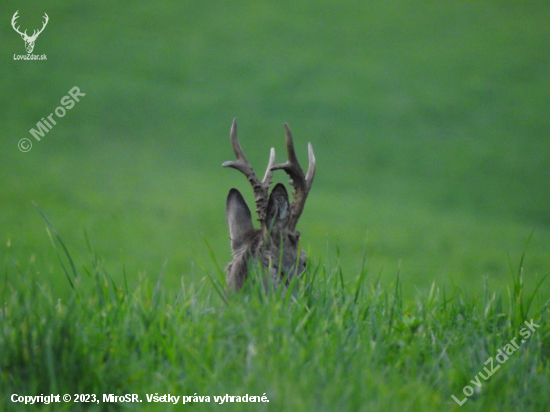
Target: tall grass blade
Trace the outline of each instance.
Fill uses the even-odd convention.
[[[76,268],[72,258],[67,248],[59,235],[44,213],[34,201],[32,201],[33,204],[39,212],[49,228],[54,234],[57,240],[61,246],[70,264],[73,274],[75,280],[78,276]],[[70,276],[62,261],[60,254],[58,252],[52,237],[48,230],[48,234],[53,245],[59,260],[64,271],[70,284],[72,289],[75,290],[74,285],[70,278]]]

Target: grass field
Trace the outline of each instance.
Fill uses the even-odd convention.
[[[270,404],[247,405],[253,410],[446,410],[543,410],[548,401],[548,311],[549,281],[538,284],[550,271],[550,81],[549,4],[541,1],[406,2],[399,0],[364,2],[186,2],[28,1],[23,3],[7,0],[0,7],[0,109],[0,239],[2,311],[0,393],[4,407],[37,410],[5,402],[7,394],[38,395],[45,392],[132,393],[212,394],[266,393]],[[231,258],[224,213],[227,191],[236,186],[252,205],[252,192],[243,176],[220,165],[233,157],[228,137],[232,118],[238,118],[240,140],[251,164],[262,173],[272,145],[284,160],[284,121],[291,125],[299,159],[307,162],[307,142],[312,142],[317,159],[317,176],[298,227],[316,279],[304,286],[294,302],[250,291],[224,302],[220,268]],[[532,319],[541,327],[461,408],[452,398],[482,369],[483,362],[517,335],[521,324]],[[18,9],[20,29],[39,29],[44,11],[50,18],[32,53],[48,55],[45,61],[14,60],[13,55],[26,54],[23,41],[8,23]],[[38,141],[29,133],[76,85],[85,95]],[[41,210],[67,246],[75,271],[51,227],[52,247]],[[17,147],[21,138],[29,138],[33,148],[24,154]],[[525,252],[523,286],[518,285],[518,267]],[[274,180],[287,182],[282,171]]]
[[[32,271],[6,275],[3,285],[4,308],[0,336],[4,410],[177,410],[190,404],[202,410],[260,410],[433,411],[446,410],[491,411],[545,411],[550,401],[548,392],[550,347],[549,300],[540,293],[526,295],[523,286],[523,271],[511,277],[509,292],[492,293],[486,288],[480,297],[472,297],[459,288],[441,289],[435,285],[410,303],[403,300],[399,276],[388,291],[376,281],[368,281],[366,269],[345,288],[338,267],[311,269],[301,283],[293,283],[296,293],[264,295],[263,286],[250,284],[238,295],[227,298],[223,293],[223,273],[203,283],[182,279],[179,289],[167,289],[160,278],[155,285],[143,277],[135,289],[115,284],[97,261],[93,261],[80,279],[75,279],[69,265],[67,275],[76,288],[68,299],[56,299]],[[23,402],[23,395],[51,394],[88,395],[77,403],[60,401],[46,405],[22,405],[11,401]],[[176,395],[173,404],[149,402],[153,396]],[[253,404],[225,396],[257,396]],[[124,402],[109,396],[129,396]]]

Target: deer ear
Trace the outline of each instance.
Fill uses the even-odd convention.
[[[269,197],[267,209],[267,220],[266,220],[268,227],[274,227],[282,228],[287,224],[290,216],[290,205],[287,190],[283,184],[278,183],[272,191]]]
[[[254,230],[250,211],[242,195],[238,190],[233,188],[229,192],[226,205],[226,218],[229,230],[231,242],[231,247],[234,252],[240,248],[245,240],[249,237]]]

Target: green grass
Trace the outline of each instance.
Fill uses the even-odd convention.
[[[141,276],[136,287],[116,283],[95,258],[75,276],[62,250],[58,251],[75,289],[65,298],[57,298],[32,266],[22,269],[7,261],[3,268],[0,340],[1,401],[3,410],[20,410],[24,407],[10,402],[11,395],[66,394],[95,394],[100,403],[60,403],[26,406],[27,410],[177,410],[190,405],[147,403],[147,395],[210,396],[210,402],[200,403],[199,410],[218,410],[329,411],[338,410],[361,411],[461,411],[544,411],[550,401],[547,388],[550,383],[550,300],[539,291],[529,295],[525,293],[523,267],[515,274],[509,274],[509,288],[493,291],[486,289],[473,296],[458,287],[442,289],[436,284],[410,301],[403,300],[399,275],[387,289],[365,268],[346,284],[339,268],[312,264],[300,283],[293,283],[294,293],[265,295],[261,282],[248,284],[238,295],[224,295],[222,274],[196,282],[182,276],[179,288],[165,288],[162,274],[153,278]],[[539,326],[487,381],[481,380],[479,389],[472,383],[487,361],[515,337],[519,344],[525,319]],[[265,395],[270,402],[219,406],[213,397],[226,396]],[[103,394],[137,394],[142,403],[103,403]],[[461,408],[451,396],[463,401],[462,387],[469,385],[477,389]]]
[[[387,284],[400,265],[405,296],[413,297],[415,288],[428,289],[434,280],[479,291],[487,277],[491,286],[501,287],[509,253],[516,260],[530,231],[537,228],[530,246],[532,273],[541,275],[549,272],[550,214],[548,118],[550,49],[547,2],[471,1],[456,3],[385,1],[303,2],[265,2],[229,1],[200,4],[166,1],[135,3],[134,7],[108,2],[17,2],[8,0],[3,7],[6,18],[18,9],[22,26],[40,25],[44,10],[51,20],[36,44],[36,53],[47,53],[49,59],[39,64],[9,61],[1,70],[0,123],[1,239],[21,265],[32,256],[51,274],[52,260],[32,199],[52,218],[77,256],[83,248],[85,230],[113,276],[120,276],[123,260],[132,283],[139,272],[157,273],[166,261],[166,284],[177,287],[179,278],[203,267],[214,269],[202,242],[205,236],[221,262],[230,259],[224,213],[225,198],[230,187],[238,187],[251,203],[251,190],[238,172],[221,168],[221,163],[233,157],[228,137],[232,117],[238,117],[241,142],[254,168],[264,170],[271,145],[276,148],[278,160],[284,160],[284,121],[292,126],[299,160],[307,161],[307,142],[311,140],[318,160],[317,177],[298,228],[311,255],[323,261],[339,247],[344,273],[354,273],[367,238],[369,262]],[[18,152],[17,143],[42,117],[52,112],[75,84],[87,95],[28,153]],[[21,38],[6,24],[1,29],[0,56],[25,52]],[[282,171],[274,178],[286,182]]]

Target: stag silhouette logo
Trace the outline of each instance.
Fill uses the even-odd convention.
[[[17,26],[16,28],[16,21],[18,17],[18,11],[16,11],[12,18],[12,26],[15,31],[20,34],[25,43],[25,47],[28,54],[32,53],[37,38],[44,29],[48,23],[49,19],[48,15],[44,12],[44,18],[45,20],[41,29],[39,30],[34,30],[31,36],[27,35],[27,30],[21,32]]]

